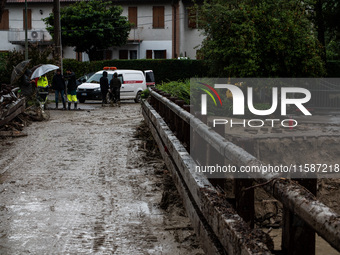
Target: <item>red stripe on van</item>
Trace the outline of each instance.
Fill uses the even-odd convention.
[[[124,84],[138,83],[143,83],[143,80],[130,80],[128,81],[124,81],[123,85]]]
[[[155,85],[155,82],[147,82],[146,84],[147,86],[151,86]]]

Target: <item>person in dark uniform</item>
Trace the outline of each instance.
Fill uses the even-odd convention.
[[[102,105],[106,104],[107,102],[107,94],[109,89],[109,85],[108,78],[107,79],[108,73],[105,71],[104,71],[101,78],[100,79],[100,86],[102,97]]]
[[[74,102],[74,109],[77,109],[77,105],[78,99],[77,101],[77,96],[76,89],[77,91],[76,78],[75,74],[71,69],[67,69],[65,78],[68,79],[67,88],[68,109],[69,111],[71,108],[71,103]]]
[[[112,94],[114,98],[113,99],[114,103],[118,103],[119,108],[120,106],[120,94],[121,82],[119,78],[117,73],[114,73],[112,78],[110,82],[110,89]]]

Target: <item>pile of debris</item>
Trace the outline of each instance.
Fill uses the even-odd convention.
[[[20,89],[6,84],[2,84],[0,88],[0,138],[7,137],[11,137],[26,136],[27,134],[23,132],[24,127],[29,125],[33,121],[42,121],[46,119],[39,111],[39,107],[35,105],[26,108],[26,98],[18,93]]]
[[[16,65],[13,69],[11,76],[11,85],[3,84],[0,87],[0,138],[5,137],[22,136],[27,134],[21,132],[23,128],[28,125],[31,121],[39,121],[46,120],[48,114],[43,115],[43,112],[39,106],[35,103],[35,90],[26,84],[30,85],[29,77],[31,72],[28,68],[31,60],[25,60]],[[33,102],[33,105],[26,108],[26,97],[31,99],[29,100]],[[22,84],[21,89],[14,84],[20,84]],[[22,82],[22,77],[24,77],[26,82]]]
[[[17,136],[22,136],[27,134],[22,133],[23,127],[28,123],[22,116],[18,116],[23,114],[25,110],[25,98],[20,98],[18,94],[19,88],[14,88],[12,85],[2,84],[0,91],[0,137]]]
[[[18,100],[17,94],[16,94],[19,88],[14,88],[10,85],[4,84],[2,84],[0,88],[0,111],[3,112],[4,110],[4,108],[8,108],[9,105],[14,101]]]

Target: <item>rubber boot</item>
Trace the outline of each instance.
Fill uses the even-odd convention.
[[[71,110],[71,103],[69,101],[68,106],[68,110]]]
[[[64,101],[63,106],[63,110],[66,110],[66,103]]]
[[[118,101],[118,107],[120,107],[120,101]]]
[[[54,109],[58,109],[58,103],[56,103],[56,108]]]
[[[77,103],[74,103],[74,108],[76,111],[77,107]]]

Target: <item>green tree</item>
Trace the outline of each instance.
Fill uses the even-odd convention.
[[[339,0],[308,0],[304,1],[308,4],[308,12],[312,14],[310,18],[312,22],[313,22],[317,32],[317,36],[319,41],[323,47],[323,52],[322,56],[325,61],[328,60],[339,59],[340,43],[340,24],[339,20],[340,12],[340,4]]]
[[[80,1],[61,9],[60,12],[62,41],[63,45],[74,47],[76,52],[86,52],[89,56],[90,60],[103,60],[103,53],[99,51],[112,46],[121,46],[125,44],[127,40],[131,26],[126,17],[121,15],[122,13],[122,7],[109,5],[110,2],[92,0],[90,1]],[[53,38],[54,30],[53,32],[54,17],[52,12],[50,16],[44,19],[47,29]]]
[[[322,9],[324,22],[325,32],[325,39],[326,45],[327,59],[330,60],[335,59],[340,60],[340,23],[339,19],[340,15],[340,2],[337,0],[318,0],[323,2]]]
[[[201,19],[200,25],[206,37],[202,44],[202,51],[206,59],[211,60],[211,67],[219,71],[221,76],[238,77],[310,77],[321,76],[325,74],[324,63],[320,55],[321,46],[316,38],[312,24],[308,18],[306,8],[301,1],[291,0],[262,0],[258,1],[250,0],[212,0],[204,2],[199,11]]]

